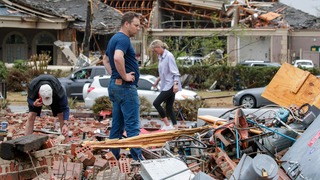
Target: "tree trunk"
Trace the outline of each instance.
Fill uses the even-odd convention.
[[[87,12],[86,25],[84,36],[83,45],[83,54],[88,57],[89,57],[89,50],[91,34],[92,16],[93,18],[92,5],[92,0],[88,0]]]

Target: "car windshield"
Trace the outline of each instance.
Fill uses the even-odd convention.
[[[312,63],[310,62],[299,62],[298,65],[312,65]]]
[[[148,79],[154,83],[155,81],[156,83],[157,77],[153,76],[152,77],[151,75]]]
[[[152,83],[152,86],[157,81],[157,77],[149,75],[147,77],[144,78],[149,81],[145,81],[145,83],[144,84],[149,84],[151,82]],[[157,87],[159,89],[160,88],[160,83],[161,83],[161,81],[158,82],[158,86]],[[149,90],[151,89],[151,87],[146,88]],[[151,81],[149,83],[146,83],[146,82]],[[141,79],[138,80],[141,81]],[[142,82],[139,82],[139,83],[142,83]],[[138,87],[139,89],[140,87]]]

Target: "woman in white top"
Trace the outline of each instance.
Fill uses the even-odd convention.
[[[165,130],[174,129],[178,129],[177,123],[176,116],[173,109],[173,105],[175,98],[175,93],[181,90],[180,74],[174,57],[172,53],[167,50],[168,46],[160,40],[155,40],[149,45],[152,49],[158,56],[159,61],[158,68],[159,76],[157,80],[153,86],[156,88],[161,79],[160,88],[160,93],[156,99],[154,100],[153,105],[157,110],[161,118],[164,122],[165,126],[161,128]],[[166,105],[165,112],[161,105],[164,101]],[[168,115],[173,123],[173,128],[168,119]]]

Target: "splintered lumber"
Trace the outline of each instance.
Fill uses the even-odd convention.
[[[267,21],[272,21],[272,20],[277,18],[281,16],[281,14],[276,13],[272,12],[268,12],[268,13],[260,15],[259,18],[264,20]]]
[[[265,90],[262,94],[262,98],[263,97],[281,106],[288,107],[294,105],[299,107],[306,103],[311,104],[309,105],[314,105],[318,108],[320,108],[320,80],[315,76],[310,73],[310,72],[302,70],[291,65],[287,63],[283,63],[282,65],[271,81],[267,86]]]
[[[213,116],[209,115],[201,115],[203,116],[198,116],[198,118],[208,123],[216,125],[223,125],[228,123],[228,120]]]
[[[203,127],[194,128],[190,129],[176,130],[161,132],[149,134],[142,134],[138,136],[122,139],[108,139],[104,141],[86,141],[81,145],[84,146],[89,146],[94,149],[113,148],[145,148],[149,147],[162,146],[168,141],[172,140],[177,137],[181,135],[194,135],[194,133],[205,131],[212,129],[212,126],[201,126]]]
[[[16,157],[22,157],[26,155],[26,153],[39,150],[46,140],[47,142],[48,136],[44,135],[40,135],[33,134],[20,137],[16,139],[11,140],[2,142],[0,145],[0,157],[3,159],[8,160],[12,160]]]
[[[218,126],[216,125],[222,126],[220,125],[225,125],[229,123],[233,122],[235,121],[231,121],[217,117],[209,115],[201,115],[203,116],[198,116],[198,118],[210,124],[214,127],[217,128]],[[260,130],[251,128],[250,127],[249,132],[256,134],[260,134],[263,132]]]

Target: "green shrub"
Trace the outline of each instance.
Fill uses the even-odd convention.
[[[180,76],[184,76],[184,86],[188,85],[189,87],[201,90],[207,89],[217,80],[217,88],[223,90],[237,90],[246,88],[261,87],[265,86],[268,84],[279,69],[279,67],[254,67],[234,66],[223,65],[219,66],[199,66],[183,67],[179,67]],[[157,67],[149,67],[145,68],[140,69],[141,74],[151,74],[157,76],[158,72]],[[311,73],[316,74],[320,71],[315,69],[310,69]]]
[[[9,70],[8,75],[6,79],[7,90],[10,91],[16,92],[19,91],[26,91],[27,89],[27,84],[31,83],[30,82],[30,77],[28,73],[29,72],[24,72],[14,68]]]
[[[2,61],[0,61],[0,79],[5,79],[7,77],[8,71],[6,67],[4,62]]]
[[[21,71],[25,71],[24,72],[28,70],[28,62],[24,60],[15,60],[13,64],[13,68],[17,69]]]
[[[76,98],[68,98],[68,105],[70,109],[76,109],[77,107],[77,103]]]
[[[208,106],[205,102],[204,100],[198,99],[193,100],[187,99],[185,100],[175,101],[174,106],[174,110],[176,114],[177,118],[177,120],[193,121],[197,121],[197,117],[198,109],[201,108],[208,108]]]
[[[92,110],[94,114],[98,114],[103,110],[112,110],[112,103],[109,98],[110,97],[104,96],[98,98],[97,99],[96,97],[95,102],[92,107]]]
[[[0,109],[3,110],[7,109],[8,107],[8,105],[10,105],[9,101],[6,99],[0,99]]]
[[[145,114],[149,115],[151,111],[152,107],[152,105],[146,98],[146,97],[141,96],[139,97],[140,99],[140,116],[144,114]]]

